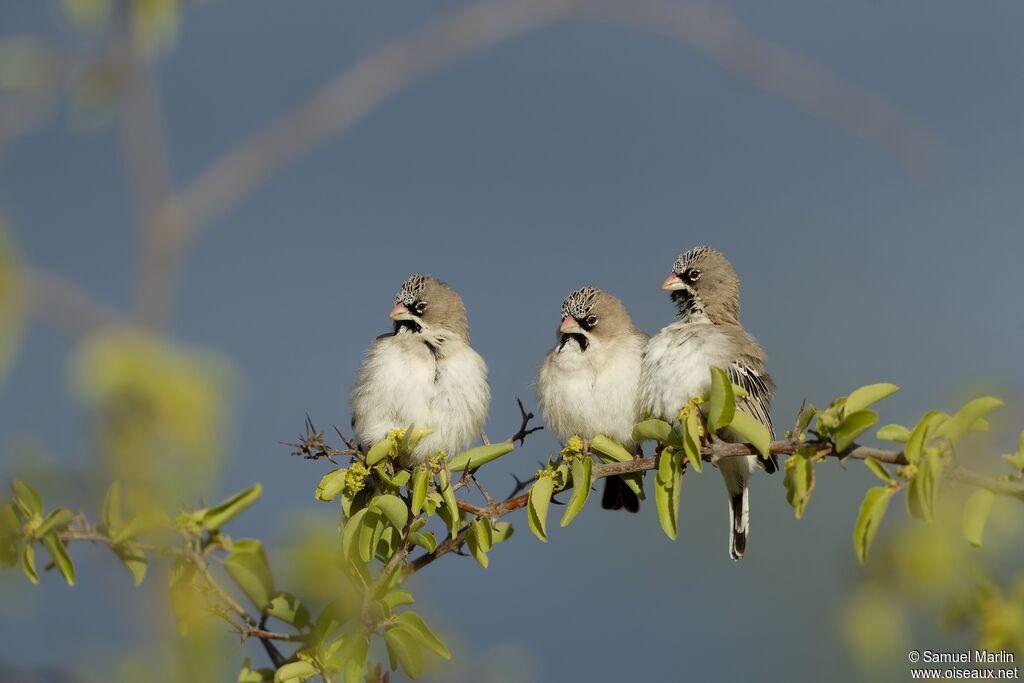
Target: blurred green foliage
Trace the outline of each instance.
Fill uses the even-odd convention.
[[[133,328],[105,329],[85,339],[73,356],[70,370],[73,392],[91,412],[94,442],[107,467],[109,478],[122,481],[127,500],[166,506],[184,499],[193,500],[212,487],[220,470],[229,423],[231,388],[235,378],[229,362],[218,354],[173,343]]]
[[[18,269],[18,257],[10,233],[4,222],[0,218],[0,383],[4,379],[14,360],[21,339],[24,320],[24,295]]]

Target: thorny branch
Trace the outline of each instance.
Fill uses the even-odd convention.
[[[900,466],[909,464],[903,452],[853,444],[837,453],[831,440],[805,440],[795,437],[772,442],[769,449],[771,454],[788,456],[798,453],[812,454],[815,458],[836,457],[842,462],[848,459],[864,460],[869,458],[885,464]],[[529,499],[529,493],[520,493],[527,488],[532,480],[523,481],[513,475],[517,484],[511,494],[504,500],[495,500],[481,488],[486,504],[481,506],[462,500],[457,501],[459,509],[475,517],[494,520],[526,506]],[[948,478],[1001,495],[1024,500],[1024,482],[999,480],[979,475],[953,463],[947,466],[944,474]],[[312,459],[340,454],[360,455],[357,449],[337,450],[326,444],[323,433],[318,431],[307,415],[306,432],[296,444],[286,444],[294,448],[292,454]],[[620,463],[594,463],[591,480],[596,481],[606,477],[658,469],[658,456],[654,455]],[[468,528],[466,524],[457,535],[442,542],[432,552],[424,554],[408,562],[402,570],[404,576],[414,573],[448,553],[459,552],[464,542]],[[714,441],[702,447],[702,459],[713,463],[722,458],[757,455],[757,451],[749,444]],[[519,430],[508,441],[522,443],[526,436],[543,427],[528,427],[534,413],[526,411],[521,400],[516,398],[522,421]],[[393,559],[385,575],[390,575],[407,556],[409,548],[404,545],[400,560]],[[468,487],[474,477],[467,471],[455,488]],[[353,444],[342,436],[348,446]]]
[[[902,451],[888,450],[854,444],[840,453],[835,452],[830,442],[801,441],[798,437],[772,442],[770,452],[776,455],[789,456],[799,451],[803,452],[811,447],[817,456],[838,458],[842,461],[849,459],[864,460],[870,458],[889,465],[907,465],[908,461]],[[1024,482],[1005,481],[982,476],[955,464],[951,464],[945,469],[944,476],[965,484],[1024,501]],[[457,503],[460,509],[477,517],[496,519],[526,506],[529,499],[529,493],[514,494],[508,498],[481,507],[461,500]],[[637,458],[629,462],[592,465],[592,482],[610,476],[654,470],[659,466],[657,456]],[[437,546],[433,552],[424,554],[414,559],[406,566],[405,575],[412,574],[430,564],[442,556],[460,549],[465,540],[468,524],[454,537],[448,539]],[[705,461],[715,462],[721,458],[756,455],[757,451],[750,444],[717,442],[703,446],[702,456]]]

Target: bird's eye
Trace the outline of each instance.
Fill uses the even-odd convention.
[[[697,269],[689,269],[685,275],[685,279],[691,284],[696,282],[700,279],[701,275],[701,271]]]
[[[418,301],[414,306],[414,310],[417,315],[422,315],[426,309],[427,305],[426,301]]]
[[[598,320],[596,316],[590,315],[585,320],[585,325],[589,328],[593,328],[597,324]]]

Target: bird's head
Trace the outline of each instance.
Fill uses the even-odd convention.
[[[572,291],[563,301],[561,309],[562,321],[559,330],[559,349],[571,342],[577,343],[581,351],[586,351],[593,342],[606,342],[631,331],[634,326],[623,304],[614,296],[600,289],[588,286]]]
[[[390,313],[390,317],[394,322],[395,335],[404,330],[414,333],[428,333],[432,336],[442,336],[447,333],[453,333],[459,335],[468,341],[468,321],[465,306],[461,298],[446,282],[436,279],[429,275],[412,275],[404,282],[395,298],[395,304]]]
[[[672,271],[662,284],[661,289],[671,292],[671,296],[676,305],[680,318],[688,318],[704,315],[713,322],[739,321],[739,279],[733,267],[723,254],[707,246],[698,246],[680,255],[673,264]]]

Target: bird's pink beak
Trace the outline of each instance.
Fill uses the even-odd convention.
[[[580,333],[582,330],[577,320],[572,316],[566,316],[562,321],[560,328],[560,332],[565,333]]]
[[[401,303],[397,303],[390,312],[389,317],[395,321],[411,319],[411,314],[405,305]]]
[[[685,285],[676,273],[673,272],[665,279],[661,286],[661,289],[667,291],[672,291],[682,289]]]

